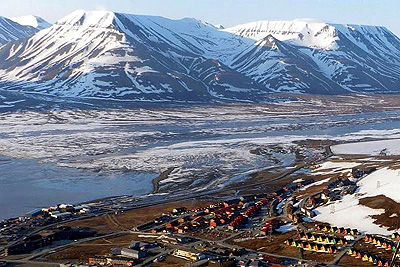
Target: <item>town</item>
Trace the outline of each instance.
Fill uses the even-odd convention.
[[[1,221],[0,232],[1,266],[24,264],[62,266],[344,266],[400,266],[399,257],[391,258],[398,253],[400,234],[388,236],[365,234],[358,229],[314,221],[316,208],[357,192],[357,182],[377,170],[376,166],[352,167],[347,173],[341,172],[339,176],[318,181],[305,175],[294,176],[291,182],[273,191],[261,193],[268,190],[262,189],[252,194],[244,194],[237,197],[214,200],[207,196],[199,196],[189,201],[185,198],[141,203],[135,198],[127,196],[115,197],[76,205],[62,204],[34,210],[24,216]],[[79,249],[86,246],[95,248],[84,252]],[[309,168],[319,168],[318,164]]]

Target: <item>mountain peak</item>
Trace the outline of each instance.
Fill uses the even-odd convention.
[[[287,41],[293,44],[303,46],[322,49],[333,49],[337,40],[336,28],[333,26],[324,22],[308,19],[298,19],[300,20],[286,21],[258,21],[232,27],[224,30],[225,31],[248,38],[256,40],[262,39],[270,34],[280,41]]]
[[[337,43],[340,34],[347,36],[357,35],[368,36],[381,36],[383,32],[390,35],[390,31],[384,27],[380,26],[359,25],[349,24],[340,24],[330,23],[314,19],[296,19],[291,21],[269,21],[265,20],[252,22],[227,28],[224,31],[247,38],[255,40],[259,40],[271,34],[280,41],[288,42],[295,45],[319,49],[330,50],[334,50],[338,47]],[[357,42],[357,37],[352,37],[352,41]]]
[[[78,10],[65,17],[49,28],[42,31],[10,21],[0,19],[6,30],[14,24],[16,28],[10,42],[0,48],[0,85],[9,89],[32,91],[70,97],[89,97],[144,101],[183,101],[256,100],[270,92],[283,92],[337,94],[345,92],[388,93],[399,91],[400,39],[382,27],[333,24],[307,19],[288,21],[258,21],[226,29],[217,29],[214,25],[191,18],[176,20],[155,16],[115,13],[107,11],[90,11]],[[27,40],[20,32],[25,29],[38,32]]]
[[[13,21],[16,22],[21,25],[28,26],[30,26],[39,30],[41,30],[47,28],[51,26],[52,25],[43,19],[37,16],[31,15],[26,15],[28,16],[24,16],[9,18]]]
[[[110,28],[114,22],[115,16],[115,12],[105,11],[95,11],[77,10],[59,20],[54,24],[61,25],[84,26],[98,28]]]
[[[257,41],[255,45],[258,46],[266,47],[272,49],[278,49],[278,47],[277,43],[279,42],[272,34],[268,34],[268,35],[261,39]]]

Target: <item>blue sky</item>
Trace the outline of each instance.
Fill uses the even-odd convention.
[[[186,17],[192,17],[215,24],[220,24],[227,26],[258,20],[291,20],[297,18],[314,18],[330,22],[377,25],[386,26],[400,37],[400,1],[395,0],[270,0],[0,0],[0,15],[8,17],[32,14],[40,16],[52,23],[76,9],[84,9],[88,10],[99,9],[135,14],[158,15],[175,19]]]

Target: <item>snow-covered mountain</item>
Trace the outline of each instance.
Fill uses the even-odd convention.
[[[24,38],[30,37],[36,33],[37,31],[38,30],[30,26],[27,26],[21,25],[9,19],[4,17],[0,17],[0,45],[2,45],[8,42],[13,41]]]
[[[160,17],[139,16],[99,11],[76,11],[48,28],[41,31],[29,39],[7,44],[0,51],[0,79],[7,84],[9,89],[15,88],[65,96],[96,97],[143,100],[143,101],[174,100],[209,101],[213,99],[235,99],[250,100],[268,91],[249,78],[225,65],[221,60],[238,52],[244,44],[243,38],[219,31],[214,27],[193,19],[171,20]]]
[[[313,20],[277,21],[273,22],[263,21],[241,25],[225,29],[194,19],[171,20],[162,17],[133,15],[101,11],[83,11],[79,10],[67,16],[48,28],[42,30],[30,38],[8,43],[0,49],[0,80],[3,89],[30,91],[62,96],[73,96],[145,101],[262,101],[268,93],[279,92],[329,94],[356,93],[398,93],[400,89],[400,39],[383,27],[332,24]]]
[[[321,49],[325,49],[334,48],[336,40],[337,40],[336,27],[320,21],[308,19],[303,20],[285,21],[258,21],[232,27],[225,30],[225,31],[256,40],[260,40],[270,35],[281,41],[287,41],[292,44],[293,44]]]
[[[347,25],[333,24],[309,20],[296,20],[292,21],[262,21],[241,25],[223,30],[253,40],[257,49],[253,48],[253,53],[249,53],[249,49],[246,57],[240,57],[240,62],[234,61],[233,67],[243,73],[257,81],[261,82],[272,89],[278,91],[291,91],[326,94],[349,92],[370,93],[398,93],[400,89],[400,39],[384,27],[375,26]],[[261,55],[255,53],[266,49],[260,45],[260,41],[270,37],[274,38],[275,45]]]
[[[47,28],[51,26],[52,25],[43,19],[37,16],[32,15],[28,15],[26,16],[15,17],[9,18],[15,22],[19,23],[21,25],[30,26],[39,30],[41,30]]]

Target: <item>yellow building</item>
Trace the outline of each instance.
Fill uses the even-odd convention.
[[[187,249],[178,249],[174,251],[173,255],[180,258],[187,259],[185,260],[197,261],[205,258],[205,255],[199,251]]]

